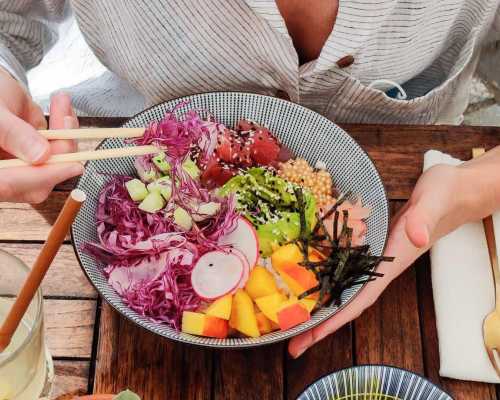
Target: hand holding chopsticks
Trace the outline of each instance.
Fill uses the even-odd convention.
[[[51,156],[45,163],[50,164],[68,162],[79,162],[83,161],[134,156],[138,156],[157,153],[159,148],[149,145],[147,146],[137,146],[108,149],[102,149],[72,153],[58,154]],[[76,129],[42,130],[38,132],[49,140],[64,139],[93,139],[116,138],[130,138],[139,137],[144,134],[144,128],[113,128],[109,129]],[[27,166],[31,164],[19,159],[0,160],[0,169],[14,167]]]

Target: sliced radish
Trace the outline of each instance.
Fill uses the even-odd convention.
[[[237,219],[237,226],[233,231],[223,237],[219,241],[219,245],[228,245],[241,252],[246,258],[251,269],[256,265],[259,257],[259,245],[256,231],[251,223],[243,217]]]
[[[195,265],[191,274],[191,282],[194,290],[201,298],[209,300],[217,298],[233,291],[240,283],[243,277],[245,269],[248,269],[239,254],[234,254],[231,252],[213,251],[205,254],[199,259]]]
[[[246,256],[240,251],[232,247],[229,251],[233,254],[239,257],[242,262],[244,266],[244,268],[242,276],[237,286],[233,291],[236,292],[237,289],[244,288],[249,277],[251,269]]]

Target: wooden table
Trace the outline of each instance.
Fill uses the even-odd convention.
[[[428,257],[424,256],[390,286],[376,304],[355,321],[321,342],[296,361],[288,358],[285,344],[240,351],[214,351],[183,345],[159,338],[133,325],[121,317],[100,299],[81,271],[68,241],[56,259],[44,283],[46,326],[48,344],[54,358],[57,377],[54,399],[65,393],[113,393],[128,387],[141,395],[144,400],[209,399],[294,399],[309,384],[322,375],[351,365],[381,363],[402,367],[424,375],[445,388],[457,399],[500,399],[500,388],[493,385],[458,381],[440,378],[438,348]],[[468,158],[472,147],[483,146],[489,148],[500,144],[500,128],[444,127],[428,126],[410,127],[345,125],[345,129],[366,149],[378,167],[388,191],[393,212],[400,208],[408,198],[421,170],[424,152],[432,147],[462,158]],[[57,188],[45,203],[35,206],[0,203],[0,248],[17,255],[30,264],[37,253],[71,186],[71,181]],[[120,119],[83,119],[82,124],[88,126],[119,126]]]

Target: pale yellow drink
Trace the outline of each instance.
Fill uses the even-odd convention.
[[[10,344],[4,352],[0,353],[0,400],[35,400],[48,395],[53,374],[52,367],[52,362],[46,350],[44,339],[42,298],[41,291],[38,291],[14,336]],[[20,260],[0,250],[0,324],[3,322],[29,270]]]

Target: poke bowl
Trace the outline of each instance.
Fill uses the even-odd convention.
[[[213,92],[188,96],[153,106],[130,119],[123,127],[145,127],[144,136],[132,140],[106,139],[99,145],[103,149],[148,144],[158,145],[158,153],[145,156],[89,161],[76,187],[87,192],[87,199],[71,228],[73,246],[83,270],[104,299],[121,314],[138,325],[163,337],[186,343],[218,348],[240,348],[275,343],[295,336],[330,318],[350,301],[366,282],[377,278],[376,266],[382,261],[389,226],[389,209],[385,189],[376,168],[366,153],[345,131],[318,113],[282,99],[244,92]]]

